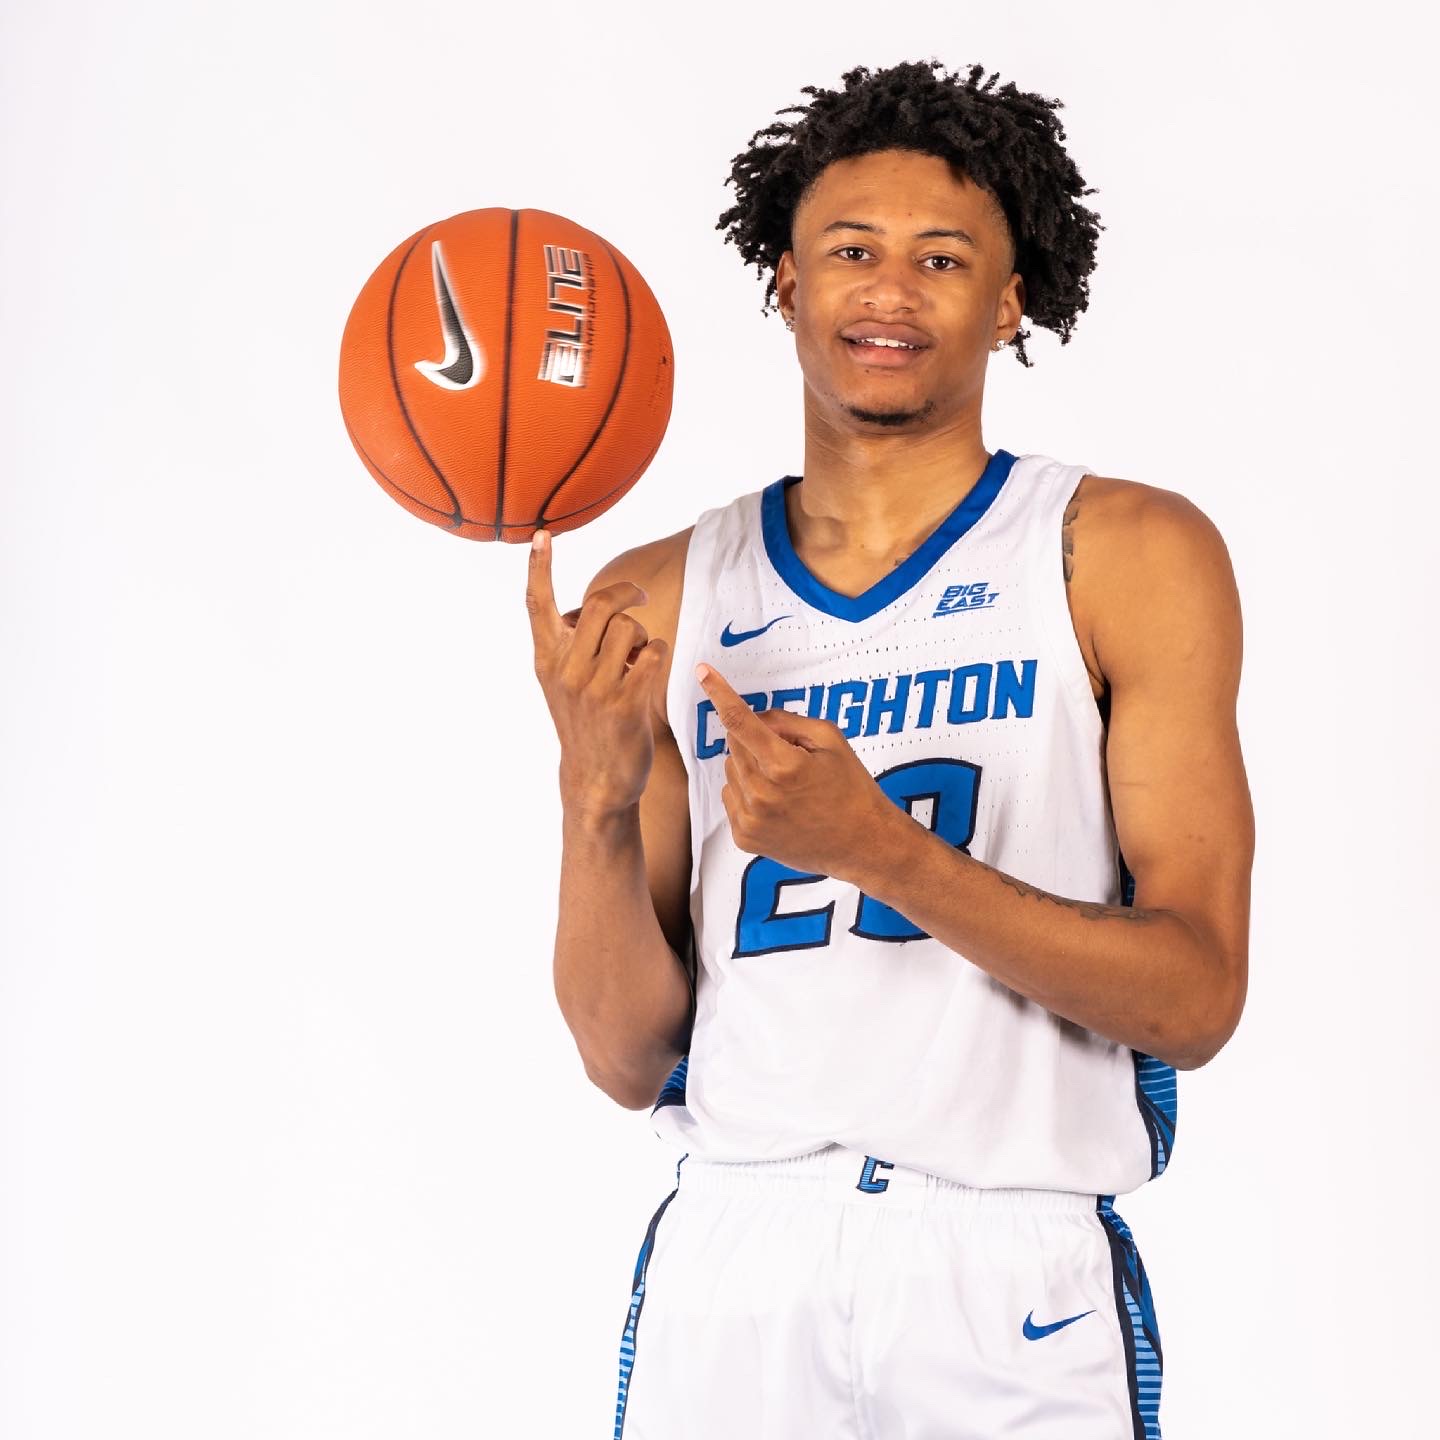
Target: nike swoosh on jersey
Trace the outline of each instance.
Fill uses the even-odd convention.
[[[728,647],[736,645],[765,633],[770,628],[781,620],[791,618],[786,615],[778,617],[757,629],[739,632],[732,632],[729,621],[720,637],[722,645]]]
[[[417,360],[414,367],[438,387],[459,391],[471,388],[482,378],[485,369],[483,353],[461,318],[455,304],[440,244],[436,240],[432,245],[432,266],[437,304],[445,345],[445,356],[440,361]]]
[[[1026,1317],[1022,1329],[1023,1337],[1032,1341],[1042,1339],[1095,1312],[1091,1310],[1045,1325],[1034,1325],[1033,1320],[1033,1311]]]

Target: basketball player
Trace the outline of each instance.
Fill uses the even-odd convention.
[[[564,841],[555,965],[556,994],[592,1081],[686,1152],[642,1245],[623,1335],[615,1434],[633,1440],[985,1440],[1018,1435],[1103,1440],[1157,1436],[1162,1349],[1146,1272],[1113,1200],[1164,1170],[1175,1132],[1175,1073],[1210,1061],[1236,1027],[1245,994],[1253,819],[1235,721],[1242,620],[1226,546],[1207,516],[1176,492],[981,441],[987,357],[1011,347],[1025,364],[1023,315],[1067,338],[1086,301],[1098,228],[1050,100],[931,63],[852,73],[758,136],[731,172],[738,202],[721,220],[792,331],[804,380],[805,469],[704,513],[690,529],[627,552],[599,572],[577,611],[557,612],[548,535],[537,536],[527,591],[538,674],[561,741]]]

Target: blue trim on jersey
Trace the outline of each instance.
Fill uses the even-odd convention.
[[[860,595],[851,598],[827,588],[807,570],[794,551],[786,517],[784,493],[788,486],[799,482],[800,477],[786,476],[764,488],[762,499],[762,536],[771,564],[797,596],[819,610],[844,620],[862,621],[884,609],[925,577],[938,561],[988,510],[1009,474],[1016,457],[1003,449],[995,451],[974,487],[937,528],[906,560]]]
[[[676,1167],[676,1188],[663,1201],[650,1222],[637,1258],[630,1301],[620,1347],[618,1394],[615,1415],[614,1440],[622,1440],[631,1375],[634,1366],[636,1336],[645,1294],[648,1268],[659,1221],[678,1192],[681,1166],[689,1154],[682,1156]]]
[[[1161,1440],[1159,1413],[1163,1366],[1163,1357],[1154,1304],[1148,1278],[1129,1227],[1113,1208],[1113,1196],[1098,1196],[1096,1210],[1111,1249],[1115,1300],[1126,1356],[1131,1401],[1134,1440]]]
[[[1168,1063],[1139,1052],[1131,1051],[1135,1066],[1137,1103],[1150,1140],[1152,1157],[1151,1179],[1156,1178],[1165,1170],[1173,1147],[1178,1107],[1177,1075],[1175,1069]]]
[[[663,1085],[651,1112],[652,1117],[660,1108],[671,1105],[684,1105],[686,1101],[686,1086],[688,1071],[688,1052],[678,1062]]]

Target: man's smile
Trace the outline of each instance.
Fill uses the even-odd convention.
[[[907,367],[930,347],[930,338],[924,331],[907,324],[865,321],[849,325],[840,331],[840,337],[861,364],[886,368]]]
[[[927,352],[927,347],[910,345],[899,341],[863,339],[859,340],[845,339],[844,343],[857,362],[867,367],[890,368],[907,368],[918,363]]]

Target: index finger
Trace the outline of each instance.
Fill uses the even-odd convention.
[[[551,538],[548,531],[537,529],[532,537],[527,575],[526,604],[534,640],[538,650],[541,640],[552,645],[564,627],[564,623],[555,601],[551,568]]]
[[[696,676],[705,692],[715,706],[716,714],[731,739],[739,742],[758,762],[762,770],[766,769],[766,760],[780,758],[793,747],[766,725],[716,669],[702,662],[695,667]]]

